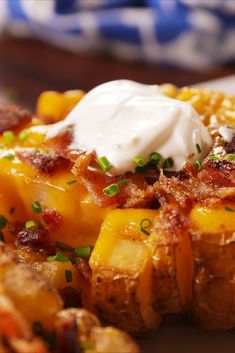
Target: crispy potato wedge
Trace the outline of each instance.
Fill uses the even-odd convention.
[[[234,276],[235,272],[235,240],[234,233],[235,229],[234,218],[234,214],[231,210],[235,209],[235,205],[230,203],[226,203],[214,209],[199,205],[195,206],[191,213],[191,218],[193,226],[192,234],[193,240],[194,271],[193,286],[193,293],[191,307],[193,317],[196,322],[201,326],[208,329],[215,329],[226,330],[235,327],[235,298],[234,294],[235,288]]]
[[[154,296],[156,308],[163,314],[181,314],[187,307],[191,298],[191,287],[193,271],[193,262],[191,244],[191,240],[188,231],[188,225],[186,219],[180,211],[175,208],[170,208],[160,211],[154,221],[154,230],[148,239],[152,252],[152,258],[154,269],[153,275],[154,281]]]
[[[90,259],[90,264],[92,271],[91,298],[92,306],[95,311],[104,321],[112,323],[134,334],[139,334],[156,328],[160,322],[160,314],[153,309],[152,276],[153,271],[150,247],[145,241],[148,236],[141,231],[141,221],[146,218],[152,222],[158,211],[129,209],[127,210],[115,210],[110,212],[107,216],[101,228],[100,234]]]

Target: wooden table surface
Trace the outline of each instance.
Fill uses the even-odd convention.
[[[225,67],[218,68],[211,70],[197,72],[170,67],[164,67],[157,65],[149,65],[141,63],[122,62],[106,56],[90,56],[71,53],[51,46],[38,41],[6,38],[0,40],[0,92],[12,93],[12,91],[16,92],[18,103],[30,108],[33,108],[36,98],[42,90],[53,89],[61,91],[78,88],[88,90],[100,83],[110,80],[124,78],[136,80],[145,83],[157,83],[170,82],[180,86],[188,85],[228,75],[235,73],[235,64]]]

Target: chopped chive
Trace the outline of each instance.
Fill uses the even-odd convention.
[[[15,156],[14,154],[10,153],[8,154],[7,154],[3,157],[6,159],[10,161],[14,160]]]
[[[235,154],[227,154],[224,158],[225,160],[230,161],[234,161],[235,159]]]
[[[67,185],[71,185],[76,183],[78,181],[76,180],[69,180],[68,182],[67,180]]]
[[[81,349],[84,351],[93,349],[94,347],[92,343],[88,341],[84,342],[83,341],[80,345]]]
[[[152,152],[149,157],[150,162],[155,165],[157,166],[162,159],[162,157],[159,153],[155,152]]]
[[[38,321],[33,322],[33,325],[32,325],[34,333],[39,336],[41,336],[43,332],[42,324]]]
[[[42,207],[39,201],[33,201],[32,206],[32,210],[36,213],[41,213],[42,211]]]
[[[13,143],[15,139],[14,133],[11,131],[6,131],[3,133],[3,137],[6,144],[13,144]]]
[[[202,151],[200,146],[197,142],[196,146],[198,154],[200,154]]]
[[[163,164],[163,168],[165,169],[168,169],[173,167],[174,163],[173,159],[170,157],[166,159],[165,160]]]
[[[74,251],[74,248],[62,242],[57,242],[58,249],[59,247],[62,251],[63,250],[70,252],[68,251]]]
[[[4,229],[5,228],[7,224],[7,220],[5,216],[1,215],[0,216],[0,229]]]
[[[104,188],[103,191],[104,194],[109,197],[112,197],[116,195],[120,192],[119,185],[116,183],[112,183],[114,184],[111,184]]]
[[[112,167],[111,163],[108,160],[105,156],[100,157],[97,161],[97,162],[101,170],[105,173],[111,169]]]
[[[121,180],[117,182],[118,186],[121,186],[119,187],[126,185],[128,181],[129,180],[124,179],[122,180]]]
[[[140,224],[140,228],[143,233],[147,235],[150,235],[150,233],[147,229],[151,227],[152,223],[152,221],[150,219],[146,218],[145,218],[141,220]]]
[[[142,167],[146,165],[144,164],[146,164],[144,159],[140,156],[136,156],[133,158],[133,162],[139,167]]]
[[[148,169],[147,165],[146,165],[142,167],[138,166],[135,168],[135,173],[145,173]]]
[[[66,262],[70,261],[70,258],[66,255],[60,252],[58,252],[53,256],[51,256],[47,257],[47,260],[52,262],[53,261]]]
[[[88,259],[90,257],[91,253],[91,247],[89,246],[84,246],[86,247],[82,247],[74,249],[74,254],[75,252],[76,257],[84,259]]]
[[[35,221],[31,220],[27,221],[25,224],[25,228],[28,229],[37,228],[38,226],[38,225]]]
[[[13,215],[15,211],[15,207],[11,207],[9,210],[9,214]]]
[[[200,160],[196,160],[194,163],[194,166],[199,170],[200,170],[202,166],[202,162]]]
[[[19,138],[21,142],[22,141],[26,140],[29,136],[30,134],[28,130],[26,129],[22,130],[19,134]]]
[[[215,155],[211,154],[213,155],[209,155],[208,158],[208,160],[219,160],[219,157]]]
[[[231,208],[227,206],[224,207],[225,210],[230,212],[234,212],[234,209]]]
[[[65,270],[65,278],[67,283],[68,283],[72,282],[73,278],[73,275],[71,270]]]
[[[3,232],[1,230],[0,232],[0,241],[4,242],[5,241]]]

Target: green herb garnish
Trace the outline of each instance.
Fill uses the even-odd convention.
[[[9,210],[9,212],[12,216],[13,215],[15,211],[15,207],[11,207]]]
[[[78,181],[76,180],[69,180],[68,182],[67,180],[67,185],[71,185],[76,183]]]
[[[42,207],[39,201],[33,201],[32,206],[32,210],[36,213],[41,213],[42,211]]]
[[[30,220],[25,223],[25,228],[27,229],[38,228],[38,224],[34,221],[32,220]]]
[[[58,248],[61,248],[59,249],[64,250],[69,252],[74,251],[74,248],[62,242],[57,242],[56,244]]]
[[[4,131],[3,135],[4,141],[6,144],[13,144],[13,143],[15,139],[14,133],[11,131]]]
[[[66,262],[70,261],[70,258],[66,255],[60,252],[58,252],[53,256],[51,256],[47,257],[47,260],[53,262],[53,261]]]
[[[230,161],[234,161],[235,159],[235,154],[227,154],[224,158],[225,160]]]
[[[6,159],[10,161],[14,160],[15,156],[13,153],[8,153],[10,154],[6,154],[4,157],[4,159]]]
[[[147,229],[151,227],[152,223],[152,221],[150,220],[151,219],[145,218],[141,220],[140,225],[140,229],[144,234],[149,235],[150,235],[150,233]]]
[[[29,136],[30,134],[28,130],[26,129],[22,130],[19,134],[19,138],[21,142],[22,141],[26,140]]]
[[[162,159],[162,156],[160,154],[156,152],[152,152],[149,157],[149,159],[150,163],[155,165],[156,166],[159,164]]]
[[[197,142],[196,146],[198,154],[200,154],[202,151],[200,146]]]
[[[84,246],[86,247],[82,247],[74,249],[74,254],[75,252],[76,257],[84,259],[88,259],[90,257],[91,253],[92,250],[90,246]]]
[[[33,325],[32,325],[34,333],[39,336],[41,336],[43,334],[43,330],[42,325],[39,321],[37,321],[33,322]]]
[[[5,216],[1,215],[0,216],[0,229],[1,229],[5,228],[8,222]]]
[[[101,170],[105,173],[111,169],[112,167],[111,163],[108,160],[105,156],[100,157],[97,161],[97,162]]]
[[[221,159],[217,156],[213,154],[208,156],[208,160],[217,160]]]
[[[234,209],[230,208],[229,206],[225,206],[224,208],[225,210],[230,212],[234,212]]]
[[[163,163],[163,169],[168,169],[173,167],[174,163],[173,159],[170,157],[166,159]]]
[[[122,179],[124,180],[121,180],[117,182],[118,186],[121,186],[119,187],[126,185],[128,181],[127,179]]]
[[[194,166],[199,170],[200,170],[202,166],[202,162],[200,160],[196,160],[194,163]]]
[[[116,183],[112,183],[114,184],[111,184],[104,188],[103,191],[104,194],[109,197],[113,197],[119,193],[120,191],[119,185]]]
[[[67,283],[68,283],[72,282],[73,278],[73,275],[71,270],[65,270],[65,278]]]
[[[133,162],[139,167],[142,167],[146,165],[144,164],[146,164],[144,159],[140,156],[136,156],[133,158]]]

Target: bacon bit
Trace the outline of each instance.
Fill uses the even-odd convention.
[[[203,169],[198,175],[199,180],[200,180],[207,184],[212,186],[213,187],[230,187],[235,186],[235,168],[234,164],[229,162],[225,160],[209,160],[204,163],[203,168]]]
[[[93,154],[81,153],[81,151],[79,157],[76,156],[76,160],[74,165],[72,169],[72,173],[76,176],[78,176],[86,174],[88,168],[94,156]],[[73,155],[71,151],[70,155],[70,158],[74,158],[74,153]]]
[[[49,233],[48,230],[41,228],[32,228],[28,229],[24,229],[19,232],[16,236],[16,240],[15,242],[17,247],[21,247],[28,246],[34,250],[45,249],[49,247],[50,247]]]
[[[76,261],[76,267],[82,279],[84,279],[86,281],[91,282],[91,280],[92,272],[88,262],[89,261],[79,258]]]
[[[234,134],[232,140],[228,143],[226,143],[224,147],[225,147],[226,153],[228,154],[232,153],[233,155],[235,152],[235,136]]]
[[[51,232],[55,231],[59,229],[63,222],[63,220],[61,214],[54,209],[50,208],[44,208],[41,214],[41,217],[48,227]]]
[[[58,155],[62,156],[66,158],[67,158],[67,149],[70,144],[71,144],[72,140],[72,127],[68,127],[65,132],[61,135],[55,137],[51,139],[47,139],[44,141],[44,145],[51,151],[52,151]]]
[[[24,223],[18,222],[9,222],[7,226],[8,230],[11,234],[15,236],[21,231],[24,229]]]
[[[116,195],[112,197],[109,197],[104,194],[103,189],[111,184],[118,182],[120,179],[117,177],[112,177],[102,173],[87,170],[86,175],[82,177],[83,182],[85,186],[92,196],[95,202],[102,207],[107,207],[113,205],[117,205],[119,206],[124,205],[125,201],[127,197],[126,191],[127,185],[123,186],[120,188],[120,192]]]
[[[69,161],[64,158],[60,156],[53,156],[47,153],[43,152],[36,151],[29,149],[31,150],[22,149],[24,150],[18,150],[16,154],[18,158],[41,174],[46,175],[50,175],[55,172],[62,169],[67,168],[69,165]]]
[[[14,105],[4,104],[5,105],[0,105],[0,134],[7,130],[13,130],[21,127],[25,124],[30,121],[31,117],[31,115],[28,111],[18,107]]]
[[[153,187],[156,193],[161,192],[165,193],[167,198],[167,203],[171,202],[175,202],[183,208],[189,207],[193,202],[202,202],[209,198],[211,199],[216,198],[215,188],[206,184],[201,181],[196,177],[192,177],[188,179],[184,180],[179,180],[177,177],[167,178],[162,174],[160,178],[159,183],[155,183]]]

